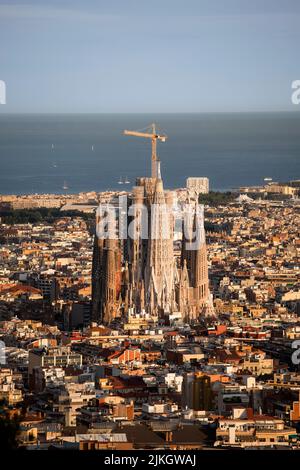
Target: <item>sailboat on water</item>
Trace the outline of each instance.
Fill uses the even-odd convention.
[[[124,183],[127,184],[131,183],[130,182],[126,176]]]
[[[68,185],[67,185],[66,181],[64,181],[63,188],[65,190],[69,189]]]
[[[121,176],[120,177],[120,178],[118,182],[118,184],[124,184],[124,183]]]

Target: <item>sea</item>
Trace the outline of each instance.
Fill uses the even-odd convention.
[[[271,178],[275,181],[286,182],[290,180],[300,179],[300,111],[288,113],[233,113],[165,114],[48,114],[0,114],[0,194],[69,193],[127,189],[135,184],[136,177],[150,175],[151,161],[151,139],[123,135],[123,130],[144,130],[153,122],[157,123],[158,133],[167,135],[166,142],[158,142],[158,154],[161,161],[161,171],[165,188],[177,188],[184,187],[189,176],[205,176],[209,178],[211,191],[229,191],[242,186],[263,184],[265,178]]]

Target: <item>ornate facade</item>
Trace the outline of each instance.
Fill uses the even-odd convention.
[[[174,254],[174,213],[173,209],[174,195],[172,191],[165,191],[159,170],[157,178],[138,178],[137,185],[133,188],[128,205],[127,238],[123,240],[106,238],[102,240],[95,236],[92,285],[93,289],[93,319],[108,324],[115,318],[131,312],[144,312],[163,318],[175,312],[180,312],[184,321],[196,322],[201,316],[214,315],[212,300],[209,290],[207,256],[204,227],[203,208],[194,200],[192,215],[188,219],[183,234],[181,256],[178,260]]]

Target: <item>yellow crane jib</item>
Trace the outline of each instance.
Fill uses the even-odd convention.
[[[150,126],[152,132],[142,132],[138,131],[124,130],[123,133],[125,135],[140,137],[145,138],[150,138],[152,142],[151,166],[151,177],[153,178],[157,178],[158,176],[157,165],[158,158],[157,157],[157,140],[164,142],[166,141],[167,137],[166,135],[158,134],[156,131],[156,127],[154,123]]]

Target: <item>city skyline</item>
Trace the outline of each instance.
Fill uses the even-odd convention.
[[[146,3],[139,0],[10,0],[0,0],[0,447],[33,462],[40,450],[50,450],[45,457],[62,456],[86,460],[87,450],[96,464],[115,464],[133,468],[174,464],[201,467],[215,463],[224,465],[226,456],[240,466],[253,455],[259,463],[266,454],[247,450],[300,450],[300,81],[296,47],[300,42],[300,2],[295,0],[168,0]],[[284,452],[285,465],[292,454],[297,464],[297,452]]]

